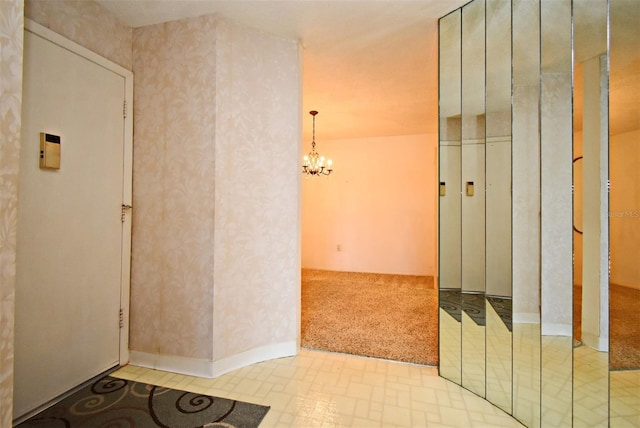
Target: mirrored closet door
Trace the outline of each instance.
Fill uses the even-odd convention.
[[[491,401],[529,427],[560,426],[636,427],[640,418],[640,219],[640,1],[628,0],[476,0],[440,19],[440,197],[439,201],[440,375]]]

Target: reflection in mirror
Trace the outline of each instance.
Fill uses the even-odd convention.
[[[574,211],[573,216],[574,266],[574,291],[573,342],[574,346],[573,377],[573,422],[575,426],[607,427],[608,421],[608,262],[609,239],[608,230],[608,107],[607,0],[574,1],[573,10],[574,31],[573,154]]]
[[[486,369],[486,398],[497,406],[510,413],[512,409],[512,299],[511,254],[511,3],[501,0],[486,0],[486,141],[485,146],[486,168]]]
[[[572,239],[572,168],[573,164],[572,141],[572,0],[542,0],[540,4],[541,24],[541,99],[540,106],[541,186],[541,259],[542,263],[541,290],[542,339],[541,348],[541,426],[572,426],[572,305],[573,283],[572,260],[573,256]]]
[[[582,146],[581,139],[575,130],[576,128],[576,122],[579,112],[574,111],[574,148],[573,171],[574,182],[573,187],[573,207],[574,253],[574,290],[576,284],[581,284],[582,266],[582,245],[583,223],[582,217],[583,213],[583,203],[582,199],[583,195],[582,181],[583,171],[583,165]],[[578,102],[577,97],[581,96],[581,78],[580,67],[574,67],[574,104]],[[577,315],[574,304],[574,317],[578,316]],[[574,337],[576,330],[576,326],[574,321]]]
[[[439,128],[439,261],[439,375],[461,385],[461,247],[460,211],[461,125],[460,64],[461,52],[461,14],[459,9],[439,20],[439,78],[440,92],[439,107],[440,111]]]
[[[640,177],[640,24],[640,3],[636,0],[610,0],[610,94],[609,103],[610,117],[609,168],[611,188],[609,213],[610,225],[610,255],[611,259],[610,290],[610,427],[638,426],[640,419],[640,263]]]
[[[540,146],[539,137],[540,45],[531,41],[540,40],[540,2],[528,0],[513,0],[512,5],[512,47],[513,87],[512,124],[513,238],[513,400],[513,415],[528,427],[540,427],[540,251]]]
[[[485,96],[485,0],[477,0],[462,7],[462,112],[461,179],[463,188],[461,205],[462,255],[462,385],[481,397],[485,397],[485,270]]]
[[[461,224],[461,232],[451,231],[457,242],[452,254],[459,254],[463,263],[455,265],[457,283],[461,284],[462,310],[448,309],[462,320],[461,347],[454,347],[463,361],[454,371],[465,387],[508,411],[508,376],[501,378],[502,354],[494,351],[501,333],[497,297],[506,297],[500,281],[510,275],[501,261],[500,233],[491,221],[511,209],[512,309],[512,414],[526,426],[607,426],[615,427],[638,426],[640,417],[640,219],[640,0],[475,0],[462,8],[462,51],[454,47],[452,56],[461,56],[461,86],[445,87],[459,77],[441,82],[441,109],[450,108],[441,118],[441,135],[457,134],[441,142],[441,177],[452,175],[456,191],[454,217]],[[500,117],[500,67],[509,45],[495,36],[505,31],[496,24],[511,3],[511,135],[504,131]],[[456,111],[442,95],[446,88],[463,100]],[[511,207],[501,205],[500,193],[508,193],[508,181],[512,187]],[[509,142],[511,154],[494,146]],[[607,349],[610,387],[607,392]],[[449,190],[441,186],[441,199]],[[460,303],[456,287],[453,299]],[[572,183],[577,192],[572,198]],[[486,264],[475,262],[484,257]]]

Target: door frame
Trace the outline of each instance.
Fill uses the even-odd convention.
[[[125,92],[123,102],[124,129],[123,134],[123,177],[122,204],[132,206],[133,133],[133,72],[117,64],[64,37],[29,19],[25,18],[24,25],[25,30],[43,38],[100,66],[124,78],[125,86]],[[130,289],[132,210],[127,210],[122,227],[120,306],[122,311],[121,318],[119,353],[119,364],[123,365],[129,362],[129,323],[130,301]]]

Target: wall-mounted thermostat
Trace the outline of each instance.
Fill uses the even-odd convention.
[[[41,169],[60,169],[61,153],[61,141],[60,136],[44,133],[40,133],[40,145],[39,164]]]

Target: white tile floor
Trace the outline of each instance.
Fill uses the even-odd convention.
[[[610,427],[621,428],[636,428],[640,426],[640,370],[624,370],[611,372],[610,384]]]
[[[260,427],[299,427],[303,428],[328,427],[523,427],[516,420],[472,393],[438,376],[436,368],[347,355],[302,349],[297,356],[268,361],[240,369],[214,379],[198,378],[132,366],[126,366],[113,373],[114,376],[184,390],[271,406]]]

